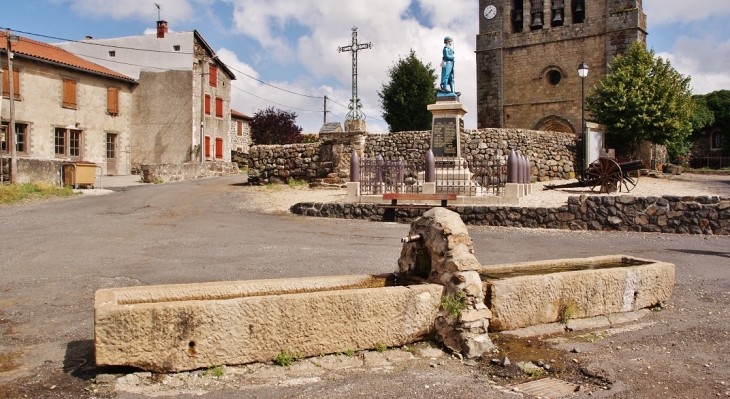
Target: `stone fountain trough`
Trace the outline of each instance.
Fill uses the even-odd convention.
[[[492,312],[490,331],[511,330],[534,325],[561,321],[567,318],[584,318],[633,311],[653,306],[665,301],[671,296],[675,275],[675,266],[669,263],[621,255],[593,257],[483,266],[479,271],[482,280],[486,304]]]
[[[355,351],[375,348],[376,344],[399,346],[430,338],[434,331],[433,322],[439,310],[443,286],[435,284],[411,284],[392,275],[339,276],[133,287],[98,290],[95,296],[95,340],[97,366],[124,365],[157,372],[171,372],[210,367],[214,365],[265,362],[275,359],[282,350],[288,350],[306,357],[351,349]]]

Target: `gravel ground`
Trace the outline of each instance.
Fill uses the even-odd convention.
[[[669,195],[682,196],[721,196],[730,197],[730,175],[703,175],[686,173],[678,176],[667,176],[662,178],[646,177],[641,177],[637,185],[629,194],[640,197]],[[344,202],[346,191],[342,189],[311,189],[307,187],[272,186],[254,186],[246,188],[257,193],[246,202],[239,205],[241,209],[257,212],[277,214],[288,213],[291,206],[300,202]],[[546,185],[558,185],[575,182],[578,180],[555,180],[553,181],[535,183],[533,193],[520,200],[520,206],[527,207],[556,207],[566,204],[568,197],[579,195],[606,195],[596,193],[585,187],[553,190],[542,190]],[[627,193],[615,193],[609,195],[621,195]]]

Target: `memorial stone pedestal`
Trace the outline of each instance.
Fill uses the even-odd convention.
[[[485,194],[485,189],[472,180],[472,174],[469,170],[465,161],[461,156],[461,132],[463,125],[463,117],[467,112],[466,108],[459,102],[459,98],[455,95],[439,95],[435,104],[430,104],[426,108],[433,113],[432,128],[431,148],[436,160],[436,193],[453,193],[463,195],[481,195]]]

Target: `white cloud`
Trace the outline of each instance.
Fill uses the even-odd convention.
[[[300,91],[320,96],[326,94],[346,106],[351,96],[351,53],[337,53],[338,47],[351,44],[351,27],[358,26],[358,39],[361,43],[372,42],[374,48],[360,52],[358,59],[358,95],[362,100],[365,114],[378,119],[382,118],[377,92],[388,79],[387,71],[399,57],[406,57],[412,48],[424,62],[437,66],[440,62],[444,36],[449,35],[455,38],[457,60],[456,87],[462,94],[462,101],[470,111],[466,119],[466,127],[476,127],[476,80],[475,39],[478,29],[477,7],[473,0],[456,0],[446,3],[435,0],[416,0],[429,19],[430,27],[423,26],[416,20],[405,16],[411,0],[327,1],[252,0],[226,0],[234,5],[234,30],[257,40],[267,51],[260,59],[252,60],[259,69],[268,62],[299,63],[305,68],[304,74],[316,79],[335,78],[340,85],[329,93],[323,93],[321,87],[307,87],[305,81],[287,82],[291,87],[301,87]],[[368,119],[368,130],[374,132],[388,131],[386,124]],[[321,124],[321,113],[316,121],[312,117],[310,124],[301,123],[307,131],[317,131]],[[304,33],[295,41],[288,39],[282,32],[293,28]],[[277,90],[263,87],[261,97],[273,99]],[[280,97],[282,103],[294,106],[295,97],[288,95]],[[335,105],[332,109],[347,112]],[[306,116],[298,112],[301,120]]]
[[[675,42],[672,53],[664,52],[658,55],[671,61],[674,68],[683,75],[690,75],[694,94],[703,94],[717,90],[730,88],[730,72],[727,67],[730,63],[730,40],[722,43],[710,40],[703,40],[685,37],[681,37]]]
[[[188,0],[128,0],[120,1],[98,0],[54,0],[56,3],[69,4],[74,12],[79,14],[96,18],[104,18],[109,17],[115,19],[120,19],[135,18],[153,20],[157,20],[157,9],[154,4],[156,2],[162,6],[161,19],[168,21],[180,21],[189,19],[193,14],[193,8]]]
[[[705,0],[690,2],[683,0],[644,0],[643,5],[644,11],[648,18],[648,22],[653,25],[659,26],[677,23],[683,24],[701,21],[713,16],[730,15],[730,1],[726,0]]]

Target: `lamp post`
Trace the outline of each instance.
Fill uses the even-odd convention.
[[[585,116],[585,79],[588,75],[589,69],[585,62],[581,62],[581,63],[578,67],[578,74],[581,79],[582,87],[581,91],[582,93],[581,103],[582,113],[582,122],[581,126],[582,132],[583,151],[582,170],[582,177],[585,181],[585,174],[586,168],[588,161],[587,159],[588,155],[588,147],[586,131]]]
[[[6,130],[6,148],[10,155],[10,183],[17,183],[17,159],[16,148],[15,107],[15,93],[13,67],[13,54],[11,44],[13,42],[19,42],[19,37],[15,35],[11,35],[10,29],[6,29],[6,36],[7,40],[6,49],[8,68],[8,78],[9,86],[8,90],[9,96],[9,116],[10,118],[8,126]]]

